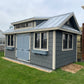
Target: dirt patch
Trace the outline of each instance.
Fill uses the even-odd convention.
[[[67,65],[63,67],[61,67],[61,69],[68,72],[75,73],[82,69],[83,68],[84,68],[83,66],[76,64],[71,64]]]

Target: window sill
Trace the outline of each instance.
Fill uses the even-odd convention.
[[[48,55],[48,51],[38,50],[32,50],[32,53],[36,54],[43,55],[47,56]]]
[[[74,49],[62,49],[62,51],[69,51]]]
[[[13,46],[7,46],[5,49],[7,50],[14,51],[15,47]]]

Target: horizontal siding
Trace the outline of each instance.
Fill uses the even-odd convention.
[[[14,51],[12,51],[5,49],[5,54],[5,56],[11,58],[16,59],[15,53],[15,49]],[[16,48],[16,35],[14,35],[14,45]],[[6,38],[6,43],[5,48],[7,47],[7,35]]]
[[[31,63],[41,66],[46,67],[51,69],[52,67],[52,54],[53,50],[52,52],[53,42],[53,32],[51,32],[53,31],[49,32],[49,36],[48,49],[48,55],[47,56],[37,55],[31,52],[31,57],[29,58],[31,59],[30,62]],[[33,50],[33,35],[35,34],[31,33],[31,51]]]
[[[56,68],[59,68],[60,67],[68,64],[76,61],[76,35],[73,34],[73,50],[66,51],[62,51],[62,31],[56,31]]]

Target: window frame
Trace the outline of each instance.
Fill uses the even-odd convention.
[[[33,36],[33,49],[36,50],[48,51],[48,32],[35,32]],[[45,49],[41,48],[41,33],[47,33],[47,48],[46,49],[44,48]],[[35,33],[40,33],[40,47],[39,48],[35,48]]]
[[[13,45],[11,45],[11,35],[13,34],[9,35],[10,37],[10,45],[8,45],[8,34],[7,37],[7,47],[14,47],[14,34],[13,37]]]
[[[62,35],[62,51],[66,51],[73,50],[73,34],[63,32]],[[66,34],[68,35],[67,44],[67,48],[65,50],[63,47],[63,35]],[[72,48],[69,48],[69,35],[72,35]]]

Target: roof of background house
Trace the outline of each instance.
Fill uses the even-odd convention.
[[[1,30],[0,31],[0,38],[5,38],[5,36]]]
[[[79,31],[75,29],[74,29],[71,27],[63,25],[67,22],[65,21],[67,21],[73,16],[77,25],[78,29],[79,27],[79,26],[74,15],[74,13],[67,13],[65,14],[64,14],[52,17],[48,18],[47,17],[47,21],[44,21],[40,24],[33,28],[29,28],[19,29],[13,30],[15,29],[10,29],[5,32],[5,34],[16,33],[30,32],[42,31],[53,30],[61,30],[70,32],[78,34],[81,34],[80,28]],[[17,23],[17,22],[16,21],[16,23]],[[13,24],[14,24],[14,23],[13,22]]]

